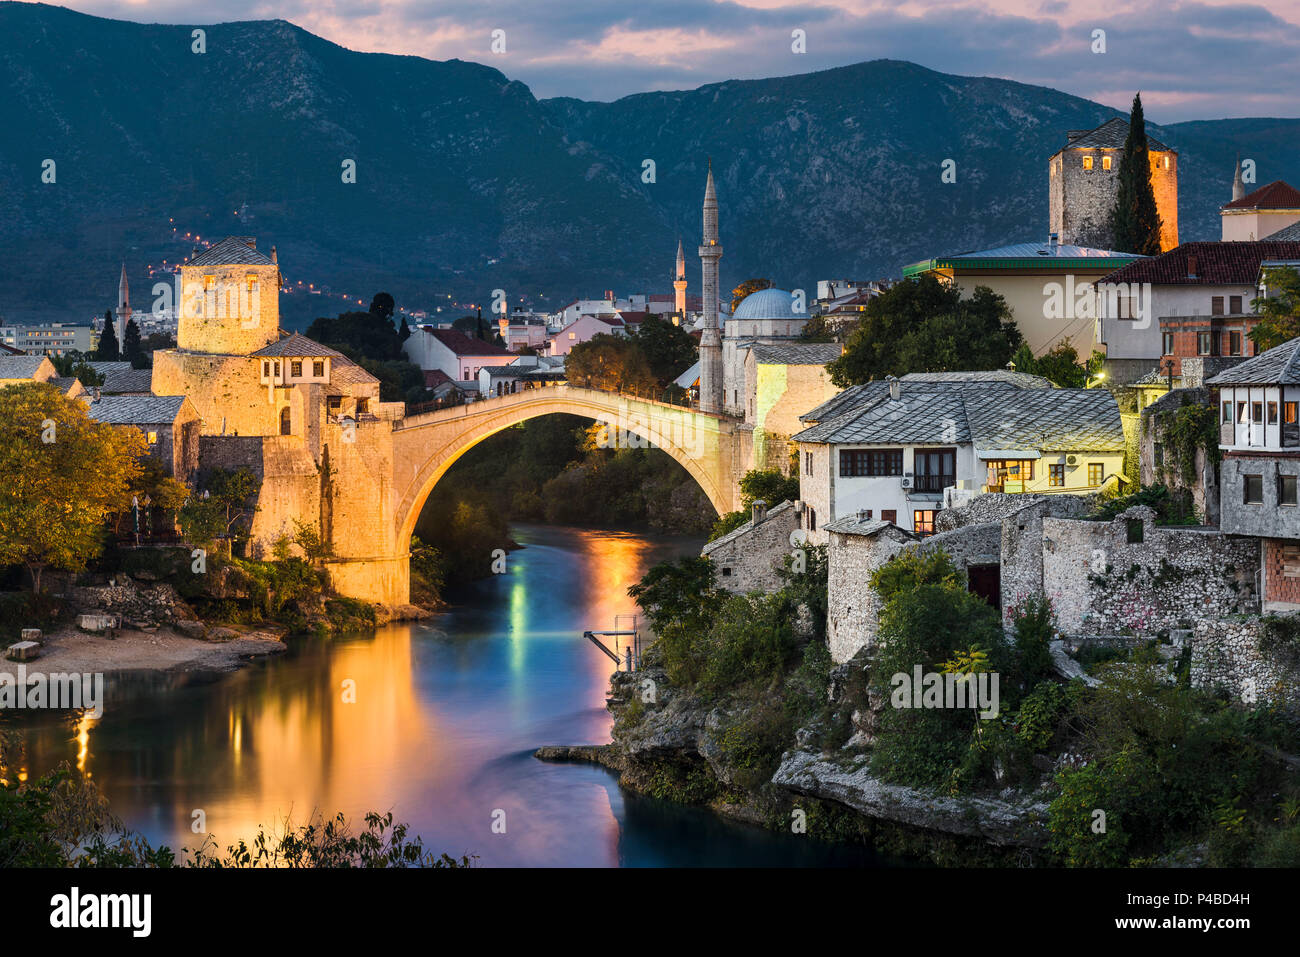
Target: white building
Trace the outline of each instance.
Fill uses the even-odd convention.
[[[1112,394],[1106,390],[1055,389],[1046,379],[1012,372],[916,374],[852,387],[800,418],[811,426],[793,437],[799,448],[803,526],[814,543],[826,542],[825,524],[854,514],[862,521],[886,521],[923,536],[933,532],[935,515],[947,499],[966,499],[985,492],[1093,492],[1122,479],[1125,444],[1119,409]]]

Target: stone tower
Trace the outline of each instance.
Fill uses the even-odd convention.
[[[675,279],[673,285],[675,292],[675,303],[674,308],[677,313],[684,316],[686,311],[686,292],[687,286],[685,261],[682,243],[679,237],[676,264]]]
[[[1060,244],[1108,249],[1113,241],[1110,219],[1118,189],[1118,172],[1129,127],[1127,120],[1116,117],[1092,130],[1074,130],[1067,132],[1067,144],[1049,158],[1049,232],[1057,234]],[[1161,223],[1161,250],[1166,251],[1178,245],[1178,201],[1177,191],[1178,153],[1148,135],[1151,182]]]
[[[703,325],[699,352],[701,365],[700,382],[700,409],[707,412],[723,412],[723,376],[721,335],[718,323],[718,271],[723,249],[718,240],[718,205],[710,160],[703,206],[703,237],[699,252],[702,262]]]
[[[121,270],[119,285],[118,303],[115,315],[115,332],[120,347],[125,341],[125,330],[132,313],[129,301],[129,287],[125,267],[123,262]]]
[[[227,237],[184,263],[181,268],[182,287],[178,303],[178,348],[183,351],[224,355],[247,355],[279,340],[278,297],[281,280],[274,247],[269,257],[258,251],[253,237]]]

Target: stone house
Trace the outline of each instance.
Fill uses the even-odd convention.
[[[57,371],[50,359],[44,356],[26,355],[0,355],[0,387],[28,382],[46,382],[57,378]]]
[[[704,546],[701,554],[714,562],[716,569],[715,579],[719,587],[736,594],[747,594],[753,591],[771,592],[781,588],[782,582],[780,574],[784,560],[800,543],[794,536],[799,526],[795,503],[786,501],[769,510],[762,500],[753,502],[750,521]]]
[[[1221,528],[1228,533],[1253,536],[1260,552],[1264,611],[1300,612],[1300,424],[1300,337],[1267,351],[1210,379],[1209,384],[1219,389],[1220,450]]]
[[[1105,390],[1055,389],[1045,379],[1008,372],[919,374],[852,387],[801,418],[810,426],[794,436],[800,451],[800,496],[806,507],[802,514],[811,542],[825,543],[827,532],[816,527],[859,512],[865,521],[884,520],[922,536],[935,533],[938,513],[948,504],[961,504],[980,494],[1004,492],[1062,494],[1096,491],[1122,481],[1126,446],[1121,418],[1114,396]]]
[[[90,418],[109,424],[134,427],[144,435],[148,444],[148,454],[160,462],[167,473],[182,483],[193,485],[199,471],[201,421],[193,403],[185,396],[96,396],[90,394],[83,396]]]

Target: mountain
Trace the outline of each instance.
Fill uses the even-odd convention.
[[[382,288],[410,308],[489,302],[494,289],[551,306],[608,289],[668,291],[677,236],[690,247],[700,231],[700,204],[708,156],[713,158],[721,209],[724,285],[757,275],[811,290],[817,279],[897,276],[903,265],[926,256],[1045,237],[1047,216],[1046,162],[1070,129],[1091,128],[1116,111],[1057,91],[1003,80],[945,75],[900,61],[877,61],[799,76],[711,84],[695,90],[640,94],[609,103],[536,99],[527,87],[482,64],[349,51],[280,20],[206,26],[206,53],[191,52],[191,27],[109,21],[42,4],[0,3],[0,127],[11,132],[0,143],[0,314],[11,320],[83,319],[114,305],[120,261],[126,261],[136,309],[151,302],[145,266],[183,258],[194,245],[184,235],[256,234],[261,249],[276,245],[288,284],[312,283],[365,300]],[[1256,159],[1261,182],[1281,178],[1300,183],[1299,120],[1223,120],[1149,128],[1181,152],[1181,237],[1217,238],[1217,208],[1227,199],[1235,155]],[[283,310],[298,324],[346,307],[340,297],[284,296]],[[957,183],[939,181],[944,159],[956,161]],[[356,183],[342,183],[343,161],[356,161]],[[44,160],[55,160],[56,182],[40,181]],[[655,160],[655,183],[641,181],[645,159]],[[698,265],[687,273],[697,291]]]

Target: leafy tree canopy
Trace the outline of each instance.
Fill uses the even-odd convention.
[[[765,289],[772,288],[773,284],[768,278],[753,278],[744,281],[733,289],[731,307],[733,313],[742,300],[754,292]]]
[[[655,390],[657,383],[648,359],[640,343],[632,337],[599,333],[590,340],[576,344],[569,352],[565,365],[566,378],[572,384],[609,391],[631,392]]]
[[[685,329],[669,320],[650,315],[642,323],[632,338],[644,354],[652,375],[659,386],[665,387],[696,361],[698,350],[695,341]]]
[[[1300,336],[1300,271],[1286,267],[1266,268],[1264,280],[1269,292],[1267,297],[1255,299],[1251,305],[1261,318],[1249,335],[1259,353]]]

